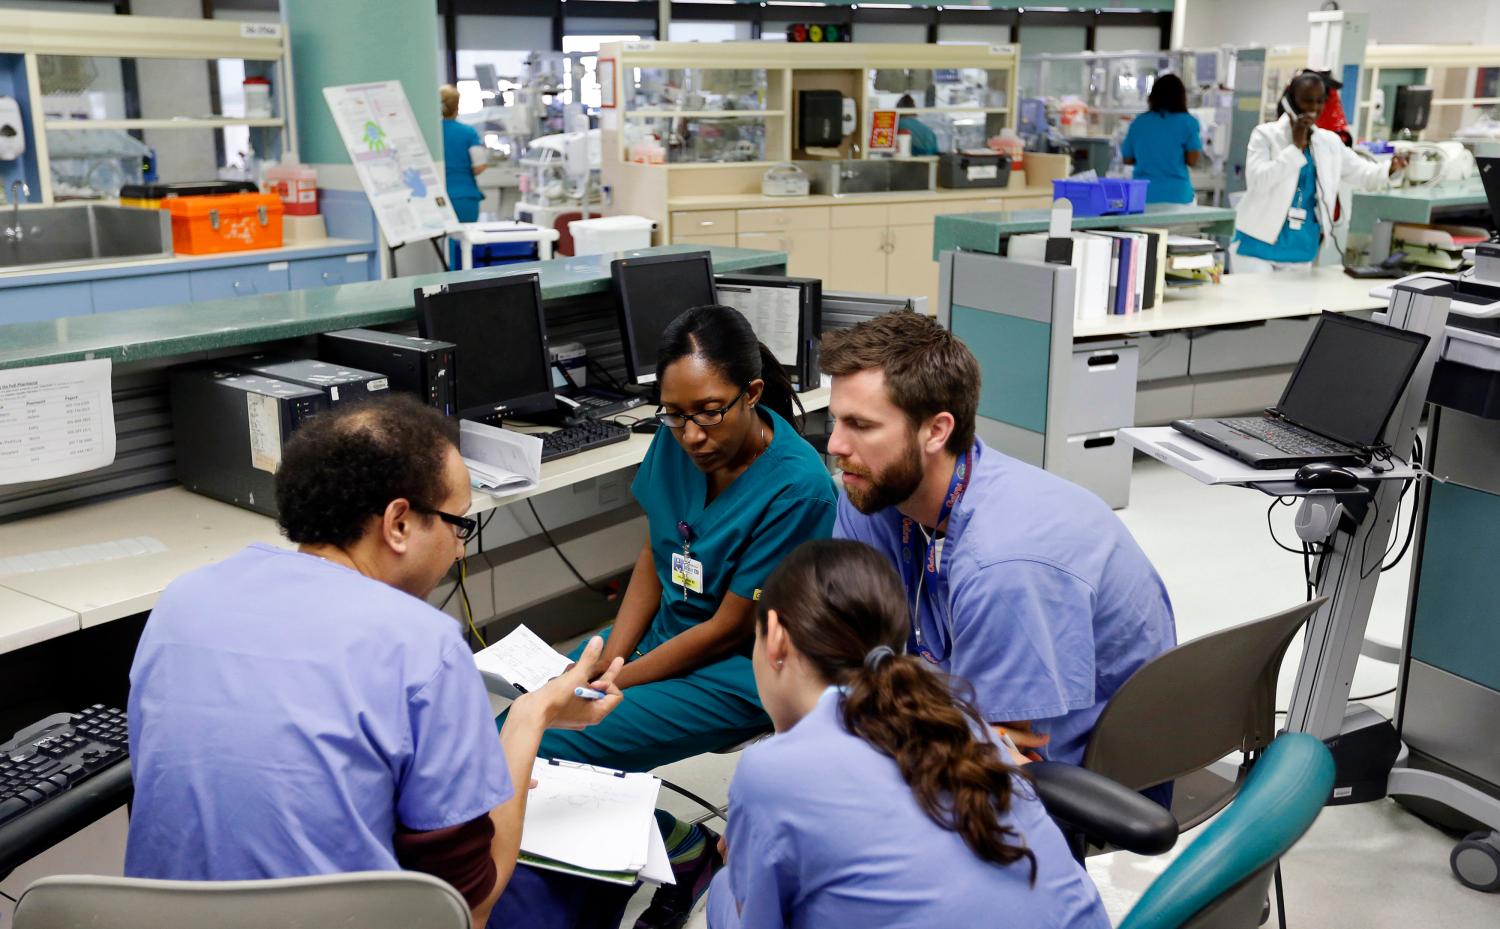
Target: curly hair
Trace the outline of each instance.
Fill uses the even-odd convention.
[[[363,535],[370,517],[382,514],[391,501],[403,498],[423,509],[435,509],[450,492],[443,472],[447,448],[457,446],[457,427],[437,411],[408,395],[395,394],[376,400],[341,407],[319,414],[300,427],[286,445],[274,483],[280,528],[290,541],[300,544],[350,545]]]

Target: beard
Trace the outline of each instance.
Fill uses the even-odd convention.
[[[845,491],[850,503],[863,515],[871,515],[904,502],[916,492],[923,477],[922,460],[918,446],[913,438],[908,438],[901,457],[877,475],[866,469],[855,467],[840,458],[835,463],[842,471],[867,479],[869,487],[857,489],[846,486]]]

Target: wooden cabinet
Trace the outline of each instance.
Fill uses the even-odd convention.
[[[738,245],[737,237],[731,233],[725,234],[701,235],[673,235],[673,243],[699,246],[703,247],[712,246],[721,246],[734,247]]]
[[[829,225],[829,207],[793,207],[789,208],[766,208],[744,209],[737,211],[737,229],[738,233],[792,230],[827,229]]]
[[[936,314],[938,306],[939,264],[933,260],[934,225],[930,223],[892,226],[888,230],[889,244],[886,269],[886,294],[902,296],[926,296],[928,314]]]
[[[733,235],[737,232],[736,223],[736,210],[706,210],[704,211],[676,211],[671,214],[671,234],[674,242],[707,236]]]
[[[886,293],[888,230],[884,225],[876,227],[833,229],[829,234],[831,255],[829,263],[829,274],[824,283],[825,290],[851,291],[867,293]]]
[[[830,254],[829,230],[819,229],[773,232],[740,232],[736,243],[738,247],[780,251],[788,253],[788,275],[798,277],[809,277],[822,279],[829,288]]]

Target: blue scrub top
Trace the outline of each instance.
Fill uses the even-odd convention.
[[[1031,721],[1052,739],[1042,753],[1048,760],[1080,763],[1094,723],[1109,698],[1139,666],[1176,644],[1174,618],[1167,592],[1158,574],[1117,516],[1094,494],[1062,478],[1009,457],[977,440],[973,479],[949,519],[937,585],[926,585],[919,615],[924,640],[939,657],[939,666],[974,686],[977,705],[988,722]],[[894,507],[867,517],[842,498],[834,536],[864,541],[888,557],[902,571],[901,515]]]
[[[1300,169],[1291,207],[1306,210],[1306,216],[1298,229],[1293,229],[1290,217],[1285,220],[1275,243],[1267,243],[1238,230],[1235,237],[1238,252],[1246,256],[1279,263],[1307,263],[1316,259],[1321,242],[1321,231],[1318,216],[1317,178],[1310,144],[1304,153],[1304,164]]]
[[[728,863],[711,884],[707,914],[711,929],[779,929],[783,927],[879,927],[883,929],[1000,926],[1010,929],[1106,929],[1110,924],[1097,892],[1026,781],[1014,778],[1011,808],[1002,820],[1018,833],[1009,841],[1029,847],[1037,858],[1036,884],[1029,885],[1030,867],[1025,860],[1004,867],[978,859],[957,833],[938,826],[920,807],[895,762],[846,729],[839,717],[839,691],[830,687],[810,713],[790,729],[747,749],[738,765],[729,792]]]
[[[837,491],[819,456],[785,419],[761,406],[760,413],[773,434],[770,446],[711,503],[707,503],[707,476],[695,466],[668,429],[659,430],[632,484],[632,492],[646,513],[654,563],[663,592],[658,612],[637,650],[643,654],[713,616],[727,592],[755,601],[768,575],[785,554],[806,540],[829,537],[835,517]],[[692,528],[691,557],[702,563],[704,593],[685,592],[671,580],[672,555],[684,550],[677,523],[685,522]],[[699,671],[714,674],[760,705],[748,667],[748,643],[739,661],[713,663]]]
[[[477,201],[482,201],[482,195],[477,185],[472,165],[469,149],[483,144],[478,133],[473,127],[453,119],[443,119],[442,124],[442,134],[445,168],[445,184],[449,198],[454,201],[457,208],[459,201],[474,201],[473,210],[477,220]]]
[[[1136,117],[1131,123],[1121,146],[1121,158],[1135,161],[1133,178],[1149,181],[1146,202],[1193,203],[1194,195],[1184,154],[1202,149],[1200,123],[1189,113],[1147,112]]]
[[[486,694],[470,653],[452,618],[400,590],[314,556],[257,543],[221,562],[185,574],[167,587],[145,625],[130,674],[129,737],[135,794],[124,867],[128,876],[180,880],[242,880],[399,868],[391,844],[398,825],[426,832],[471,821],[514,794]]]

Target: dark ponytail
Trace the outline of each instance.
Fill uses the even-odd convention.
[[[658,375],[672,363],[685,357],[699,356],[735,386],[744,386],[757,379],[763,380],[765,385],[760,402],[797,428],[803,411],[790,378],[770,350],[760,342],[748,320],[736,308],[720,305],[706,305],[687,310],[672,321],[662,333],[657,355]]]
[[[826,679],[847,689],[841,703],[841,718],[847,729],[895,761],[923,811],[939,826],[957,832],[977,858],[1003,866],[1027,859],[1034,885],[1037,865],[1035,856],[1000,819],[1010,809],[1013,769],[1004,762],[995,743],[979,735],[988,727],[970,701],[952,690],[958,682],[903,654],[908,625],[903,586],[887,559],[861,542],[824,539],[806,542],[787,556],[768,578],[757,605],[757,625],[764,631],[769,610],[774,610],[796,648]]]

